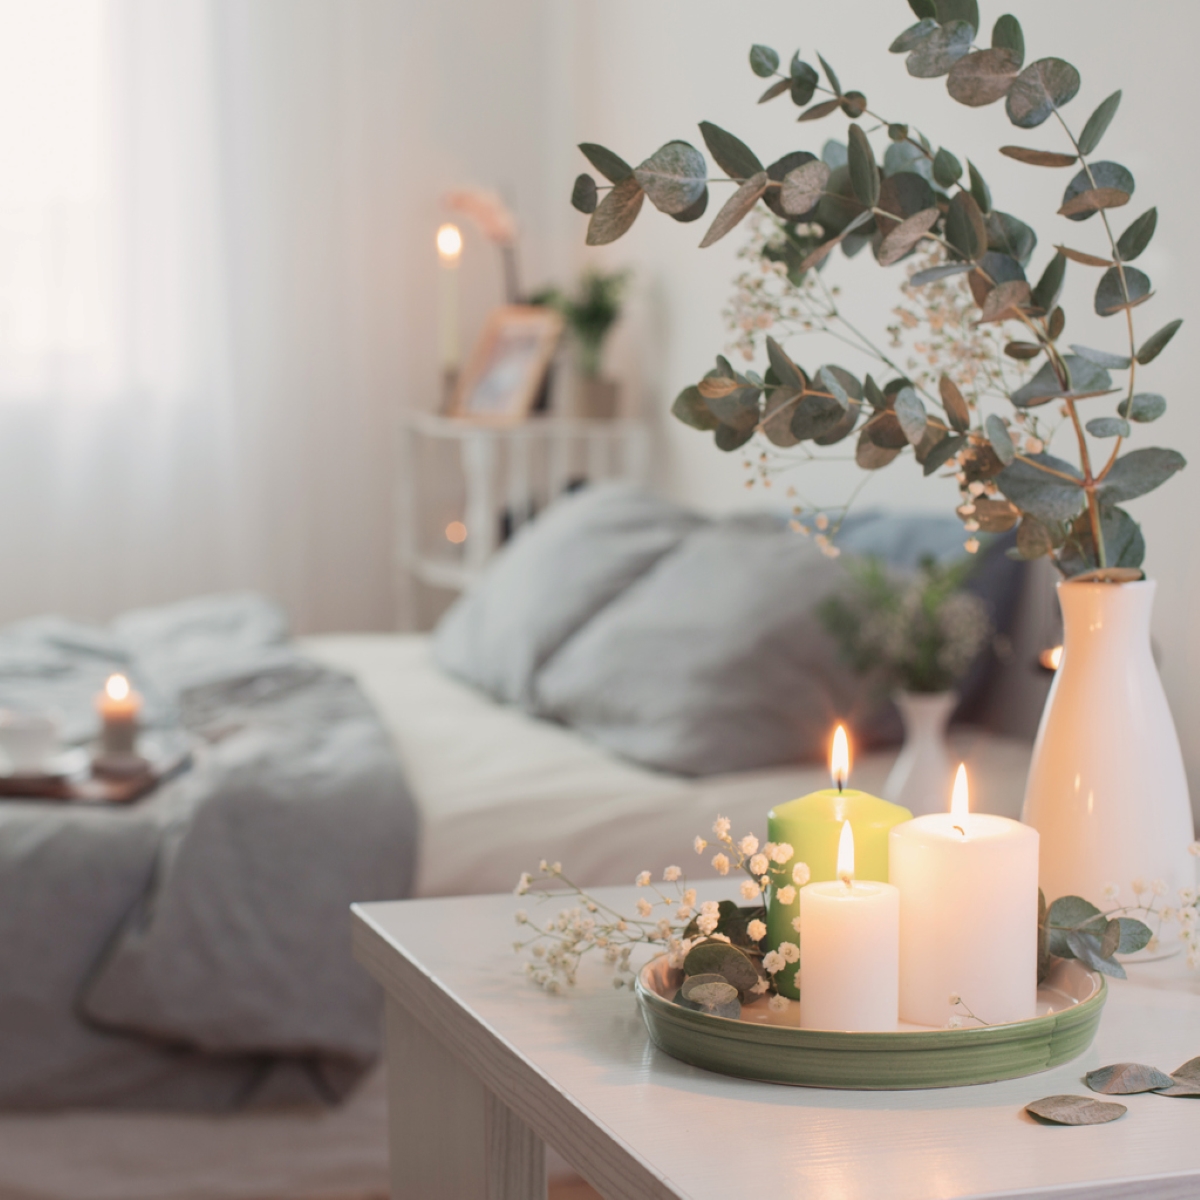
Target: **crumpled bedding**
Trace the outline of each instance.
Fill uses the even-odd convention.
[[[353,901],[405,897],[411,890],[416,858],[418,817],[387,733],[351,675],[309,659],[287,641],[286,622],[278,608],[253,595],[214,597],[130,614],[102,630],[47,617],[0,630],[0,705],[56,711],[67,739],[82,742],[95,734],[94,695],[112,670],[125,670],[146,699],[146,724],[187,733],[195,747],[192,767],[128,808],[98,808],[7,800],[0,802],[0,1108],[91,1106],[222,1110],[254,1105],[337,1100],[378,1055],[380,1018],[377,988],[350,958],[348,905]]]

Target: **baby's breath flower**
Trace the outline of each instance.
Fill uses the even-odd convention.
[[[708,844],[704,838],[697,836],[694,841],[694,850],[698,855],[703,853]]]
[[[526,910],[518,910],[514,915],[515,922],[519,925],[527,924],[529,919]]]
[[[757,898],[761,892],[760,886],[755,880],[745,879],[740,886],[740,893],[743,899],[751,901]]]
[[[811,877],[811,873],[810,869],[806,863],[801,862],[794,865],[792,873],[793,882],[798,886],[803,886],[808,883]]]
[[[730,864],[728,857],[723,853],[717,853],[712,860],[712,867],[722,876],[729,874]]]
[[[1119,886],[1110,882],[1103,887],[1103,897],[1106,901],[1113,902],[1119,899],[1120,891]]]
[[[799,947],[796,943],[787,941],[782,941],[778,948],[779,952],[787,963],[797,963],[800,959],[800,951]]]
[[[747,935],[754,941],[759,941],[766,936],[767,930],[766,926],[760,919],[753,919],[747,925]]]
[[[1179,889],[1179,895],[1180,903],[1185,906],[1189,906],[1195,903],[1197,894],[1195,888],[1184,888]]]
[[[523,872],[520,877],[514,890],[516,895],[520,896],[525,894],[529,891],[532,884],[532,876],[527,872]]]
[[[801,933],[801,919],[798,915],[791,922],[793,930],[797,933]]]
[[[707,936],[712,934],[718,923],[718,917],[714,915],[701,915],[697,920],[697,927],[700,932]]]
[[[765,971],[773,975],[782,970],[787,965],[786,961],[778,951],[773,950],[767,952],[764,956],[762,965]]]
[[[760,978],[749,990],[753,993],[761,995],[767,991],[770,986],[770,982],[764,978]]]
[[[1134,879],[1131,884],[1131,888],[1136,896],[1140,896],[1148,890],[1144,882],[1140,877]]]
[[[713,832],[719,839],[724,840],[728,838],[731,823],[729,819],[719,815],[713,825]]]
[[[1150,889],[1155,896],[1162,896],[1166,894],[1168,890],[1166,882],[1161,879],[1156,879],[1150,884]]]
[[[650,885],[651,877],[649,870],[642,870],[637,876],[635,882],[637,887],[645,887]]]
[[[639,914],[643,918],[651,916],[652,911],[652,905],[644,898],[637,899],[636,907]]]
[[[964,543],[964,548],[969,554],[973,554],[977,553],[980,547],[980,541],[976,538],[973,537],[968,539]]]
[[[769,864],[767,855],[759,853],[752,856],[749,863],[749,869],[754,875],[759,876],[763,875],[767,872]]]
[[[693,914],[693,909],[689,906],[685,905],[680,907],[676,911],[676,915],[677,919],[684,921],[690,920]]]
[[[719,917],[719,902],[710,900],[703,902],[700,906],[700,913],[705,916]]]
[[[682,904],[695,907],[697,895],[695,888],[689,888],[684,891],[682,898]]]
[[[1188,853],[1195,857],[1200,857],[1200,841],[1195,841],[1188,846]]]
[[[790,861],[794,854],[794,849],[789,843],[780,843],[771,847],[770,857],[776,864],[783,865]]]
[[[711,934],[712,940],[715,940],[730,944],[731,940],[728,935],[717,932]]]
[[[790,1000],[782,995],[776,994],[770,997],[768,1001],[768,1007],[774,1011],[786,1011],[790,1005]]]
[[[664,870],[663,877],[664,881],[669,883],[678,881],[682,877],[682,872],[680,867],[673,865],[668,867]]]
[[[961,997],[956,993],[951,993],[948,998],[948,1002],[951,1007],[958,1006],[961,1002]]]
[[[955,1029],[961,1028],[963,1024],[963,1018],[959,1015],[955,1014],[950,1016],[947,1022],[948,1028]]]
[[[786,905],[792,904],[796,898],[796,889],[790,884],[776,890],[775,897],[779,903]]]
[[[759,847],[759,840],[754,834],[747,834],[739,844],[739,849],[742,854],[748,857],[754,855],[757,851]]]

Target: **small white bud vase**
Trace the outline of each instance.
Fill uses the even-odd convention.
[[[1118,885],[1127,904],[1133,879],[1165,882],[1170,896],[1195,883],[1195,861],[1187,851],[1194,835],[1188,788],[1178,737],[1151,650],[1150,625],[1155,582],[1097,583],[1060,582],[1058,596],[1064,620],[1064,651],[1040,721],[1021,818],[1040,832],[1040,883],[1048,901],[1074,894],[1100,905],[1106,884]]]
[[[946,744],[946,728],[959,697],[953,692],[926,693],[900,692],[895,699],[905,730],[905,743],[885,783],[884,795],[887,800],[908,809],[915,816],[945,811],[953,779],[953,768]]]

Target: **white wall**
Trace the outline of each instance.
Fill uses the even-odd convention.
[[[1066,140],[1053,122],[1028,132],[1009,125],[1001,104],[973,111],[949,100],[942,81],[915,80],[885,47],[913,18],[904,0],[867,0],[823,5],[767,0],[733,6],[721,0],[607,0],[603,6],[577,6],[579,75],[584,88],[576,140],[601,141],[634,163],[674,136],[702,145],[696,122],[708,118],[742,137],[767,161],[791,148],[818,151],[826,136],[846,137],[844,117],[798,127],[788,98],[756,107],[763,83],[750,73],[745,56],[753,41],[774,46],[786,61],[798,46],[811,62],[821,49],[846,86],[865,91],[874,110],[920,127],[933,141],[975,161],[991,186],[997,206],[1023,217],[1040,232],[1034,270],[1040,270],[1056,240],[1102,253],[1100,221],[1075,224],[1053,215],[1071,172],[1023,166],[997,153],[1003,143],[1063,150]],[[1098,155],[1126,164],[1138,183],[1131,206],[1112,215],[1118,230],[1151,205],[1159,207],[1158,236],[1138,264],[1151,276],[1158,296],[1135,314],[1139,340],[1174,317],[1185,317],[1185,327],[1159,361],[1139,372],[1138,388],[1167,396],[1169,411],[1156,425],[1139,429],[1133,445],[1170,445],[1194,460],[1193,466],[1158,492],[1130,505],[1148,537],[1148,572],[1160,582],[1154,633],[1163,651],[1162,669],[1196,785],[1200,780],[1200,634],[1190,612],[1198,581],[1192,551],[1200,489],[1200,410],[1192,394],[1192,347],[1200,326],[1200,286],[1195,272],[1200,236],[1193,209],[1199,176],[1188,121],[1200,105],[1200,76],[1194,60],[1200,10],[1191,5],[1091,0],[1085,5],[1012,0],[1005,7],[981,3],[985,28],[1004,10],[1019,16],[1026,34],[1027,60],[1056,55],[1074,63],[1084,79],[1080,93],[1065,112],[1076,132],[1096,105],[1118,86],[1126,95]],[[642,282],[637,315],[624,328],[618,355],[640,373],[659,428],[662,477],[673,494],[715,510],[764,500],[744,488],[740,456],[718,453],[707,436],[678,425],[666,413],[675,392],[698,378],[729,339],[719,317],[734,270],[735,234],[707,251],[696,250],[705,222],[681,226],[647,207],[630,236],[594,257],[636,267]],[[1123,351],[1120,320],[1094,317],[1091,296],[1098,272],[1071,265],[1065,299],[1068,340]],[[883,272],[864,254],[852,264],[838,254],[828,271],[854,293],[853,314],[880,328],[901,268]],[[901,460],[872,481],[863,502],[948,510],[955,494],[922,478],[911,462]],[[849,463],[828,467],[806,490],[842,500],[856,475]],[[839,359],[815,347],[797,352],[805,364]],[[581,155],[558,184],[566,196],[574,170],[587,169]]]

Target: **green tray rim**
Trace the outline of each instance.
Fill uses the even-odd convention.
[[[883,1090],[965,1086],[1034,1074],[1075,1058],[1090,1046],[1109,992],[1105,977],[1076,962],[1060,962],[1057,968],[1083,974],[1092,985],[1092,995],[1071,1007],[1025,1021],[995,1026],[940,1030],[857,1033],[762,1025],[688,1010],[659,995],[643,978],[661,959],[661,955],[644,966],[635,979],[635,994],[652,1042],[668,1055],[702,1068],[738,1077],[787,1085],[866,1090]]]

